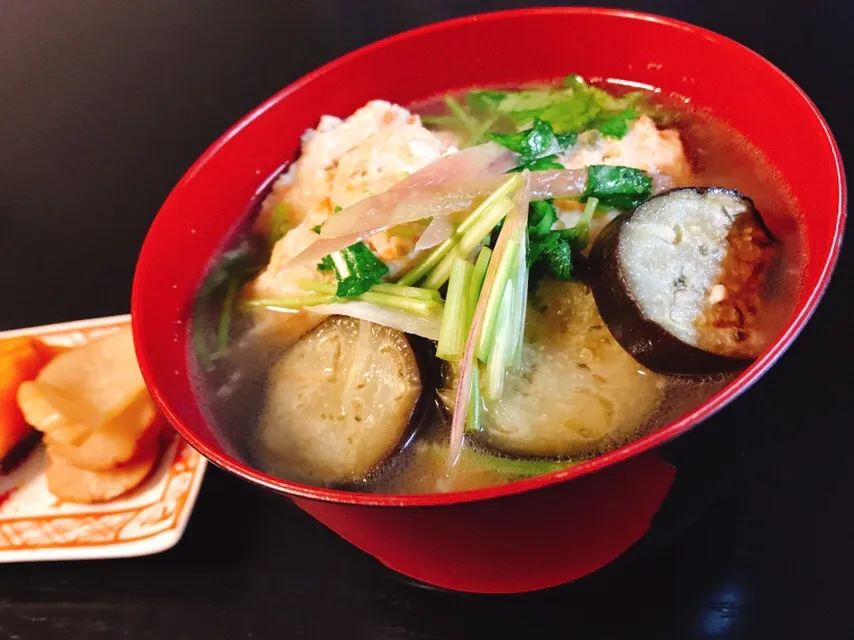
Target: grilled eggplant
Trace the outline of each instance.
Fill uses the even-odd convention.
[[[332,316],[290,348],[272,369],[268,385],[266,402],[262,412],[259,455],[266,466],[279,473],[286,473],[296,480],[330,485],[362,480],[396,450],[408,433],[422,388],[418,361],[405,335],[399,331],[366,321]]]
[[[590,253],[592,287],[599,311],[614,337],[637,361],[657,372],[675,374],[706,374],[740,369],[764,350],[768,339],[758,321],[764,285],[776,252],[776,243],[752,201],[736,191],[719,188],[679,188],[652,197],[630,213],[618,217],[599,235]]]

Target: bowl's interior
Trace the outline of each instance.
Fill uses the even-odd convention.
[[[614,10],[548,9],[489,14],[429,26],[376,43],[333,62],[293,84],[253,111],[219,140],[192,166],[162,207],[143,246],[134,283],[132,313],[139,360],[151,393],[169,419],[194,446],[216,463],[258,483],[293,494],[345,502],[404,505],[451,503],[512,493],[574,477],[643,451],[683,432],[743,391],[779,356],[807,320],[827,282],[839,248],[845,203],[845,189],[839,153],[823,120],[807,97],[781,72],[753,52],[719,35],[671,20]],[[301,133],[325,113],[346,116],[371,98],[382,98],[404,105],[446,91],[477,85],[504,84],[559,77],[572,72],[591,77],[624,79],[655,87],[681,98],[727,122],[761,149],[789,186],[802,214],[808,258],[794,316],[769,350],[722,391],[689,414],[620,449],[561,472],[479,491],[429,496],[385,496],[349,493],[299,485],[252,470],[231,456],[211,432],[194,400],[187,365],[187,332],[191,302],[207,264],[245,212],[261,185],[297,152]],[[608,46],[602,46],[602,34],[607,34]]]

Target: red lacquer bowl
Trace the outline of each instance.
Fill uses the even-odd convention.
[[[295,82],[252,111],[209,148],[175,187],[154,221],[141,252],[133,286],[132,313],[137,352],[144,377],[158,406],[186,439],[212,462],[246,479],[291,497],[300,507],[391,568],[425,582],[452,589],[481,592],[518,592],[546,587],[579,578],[616,558],[642,536],[670,487],[675,471],[650,450],[697,425],[744,391],[776,361],[809,319],[826,287],[839,252],[846,207],[846,190],[840,153],[825,122],[808,97],[775,66],[738,43],[698,27],[656,16],[610,9],[554,8],[491,13],[435,24],[382,40],[338,59]],[[570,469],[494,488],[440,495],[408,496],[349,493],[298,484],[267,475],[237,460],[215,437],[199,409],[191,389],[187,360],[190,306],[207,264],[236,226],[265,181],[297,153],[300,134],[326,112],[344,117],[373,97],[406,104],[449,90],[559,77],[571,72],[591,77],[630,79],[687,99],[744,134],[765,153],[803,207],[808,258],[795,312],[773,345],[729,385],[695,410],[630,444]],[[797,143],[780,131],[798,131]]]

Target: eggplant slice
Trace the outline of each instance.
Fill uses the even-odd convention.
[[[369,322],[332,316],[290,348],[272,368],[261,418],[258,458],[275,473],[299,481],[329,485],[362,480],[398,448],[410,431],[410,425],[422,388],[417,360],[408,340],[402,332]]]
[[[472,436],[486,447],[521,457],[587,457],[618,446],[636,436],[651,420],[664,397],[663,380],[637,363],[613,338],[601,319],[589,287],[581,282],[564,282],[545,277],[539,284],[528,308],[522,370],[508,375],[503,396],[497,402],[483,402],[483,431]],[[449,370],[444,385],[446,390],[455,389],[456,370]],[[440,394],[447,409],[452,410],[453,392]]]
[[[767,347],[768,336],[760,329],[758,318],[765,281],[776,252],[776,243],[751,200],[736,191],[720,188],[677,188],[651,198],[630,213],[618,217],[599,235],[590,252],[593,291],[600,313],[617,341],[639,362],[657,372],[675,374],[708,374],[739,369],[755,358]]]

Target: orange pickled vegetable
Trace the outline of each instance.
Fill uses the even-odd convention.
[[[32,431],[18,406],[16,398],[19,387],[23,382],[33,380],[50,358],[49,354],[37,339],[26,337],[9,339],[0,341],[0,460],[6,457]]]

